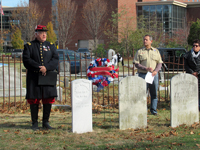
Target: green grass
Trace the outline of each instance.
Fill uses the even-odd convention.
[[[22,111],[12,111],[1,113],[0,116],[1,123],[0,124],[0,149],[48,149],[56,150],[67,149],[111,149],[146,150],[157,150],[164,149],[162,150],[173,149],[199,149],[200,145],[200,125],[197,123],[189,127],[189,126],[182,125],[176,128],[170,128],[170,112],[168,103],[164,102],[159,102],[158,107],[158,116],[153,116],[148,111],[148,127],[144,129],[133,130],[135,129],[119,130],[119,121],[118,109],[102,109],[98,111],[93,110],[93,132],[80,134],[72,133],[72,115],[70,110],[67,111],[55,109],[51,111],[50,124],[57,129],[53,130],[41,130],[35,132],[31,130],[31,121],[29,108]],[[42,109],[40,109],[39,116],[39,127],[42,127]]]

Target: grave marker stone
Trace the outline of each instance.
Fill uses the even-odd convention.
[[[112,58],[112,56],[116,55],[115,54],[115,51],[113,49],[109,49],[108,52],[108,58],[111,62]]]
[[[171,89],[170,93],[171,95],[171,127],[176,127],[182,124],[185,124],[189,126],[196,122],[199,122],[199,118],[198,101],[198,79],[194,76],[190,74],[184,73],[180,73],[172,78],[170,83]]]
[[[136,129],[139,128],[143,128],[147,127],[147,107],[146,88],[146,84],[145,80],[137,76],[128,76],[120,81],[119,86],[119,128],[123,130],[130,128]]]
[[[82,70],[82,73],[87,71],[88,68],[91,62],[91,59],[84,60],[84,58],[81,62],[81,67],[79,69],[81,73]],[[80,74],[80,73],[79,72],[79,74]]]
[[[63,71],[67,72],[70,72],[70,66],[69,62],[65,61],[66,62],[63,61],[59,63],[59,66],[60,72],[65,72]]]
[[[57,90],[57,95],[56,100],[62,101],[62,95],[63,91],[62,87],[57,86],[56,88]]]
[[[90,80],[82,79],[79,79],[72,81],[72,85],[71,89],[72,93],[72,132],[75,133],[79,133],[92,132],[93,128],[92,130],[92,83]]]
[[[0,97],[6,96],[4,97],[6,97],[10,95],[11,97],[16,96],[25,96],[26,92],[26,89],[24,88],[22,88],[22,77],[21,77],[19,72],[16,68],[16,70],[12,67],[9,68],[7,64],[6,63],[3,67],[1,64],[0,69]]]

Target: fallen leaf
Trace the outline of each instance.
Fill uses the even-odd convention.
[[[200,144],[195,144],[199,147],[197,148],[200,148]]]
[[[18,130],[13,133],[18,134],[19,134],[20,131]]]
[[[155,137],[157,138],[162,138],[159,136],[159,135]]]
[[[28,141],[29,141],[32,139],[30,138],[25,139]]]
[[[140,130],[139,130],[134,133],[140,133],[142,131]]]
[[[151,141],[154,140],[150,137],[149,137],[145,140],[149,140]]]
[[[169,135],[170,134],[166,133],[165,136],[168,137]]]
[[[179,134],[177,132],[171,131],[170,130],[169,134],[177,136]]]
[[[175,141],[174,143],[170,143],[173,145],[177,145],[177,143]]]
[[[193,130],[192,132],[191,130],[190,134],[194,134]]]

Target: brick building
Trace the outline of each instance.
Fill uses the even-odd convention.
[[[147,19],[151,19],[150,18],[153,13],[162,21],[163,25],[163,30],[170,35],[172,35],[175,30],[183,28],[192,21],[196,21],[197,18],[200,18],[200,2],[197,1],[199,0],[180,0],[176,1],[158,0],[106,0],[106,1],[108,5],[107,20],[110,18],[111,14],[112,11],[116,11],[116,10],[120,11],[120,8],[123,6],[127,7],[127,10],[129,10],[129,14],[128,15],[133,17],[135,23],[136,21],[137,23],[137,17],[141,15],[145,16]],[[87,1],[85,0],[72,0],[75,1],[78,7],[76,17],[76,35],[75,33],[70,44],[66,45],[67,48],[72,50],[76,50],[80,47],[86,47],[90,48],[89,40],[93,39],[91,38],[86,37],[84,32],[86,29],[83,22],[81,18],[82,14],[81,14],[83,6],[83,4]],[[33,2],[38,3],[41,8],[45,10],[45,15],[42,24],[47,25],[48,21],[52,21],[52,6],[56,5],[57,0],[28,0]],[[109,41],[108,40],[105,35],[100,41],[105,44]]]

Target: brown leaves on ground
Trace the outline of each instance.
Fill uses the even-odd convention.
[[[22,102],[18,101],[19,102],[15,102],[7,103],[9,102],[3,103],[4,102],[0,103],[0,104],[2,107],[0,109],[0,113],[4,113],[13,114],[17,112],[21,113],[25,113],[29,108],[29,106],[26,101],[26,100]]]
[[[10,130],[2,130],[6,133],[10,132]]]
[[[18,130],[13,133],[18,134],[21,132]]]
[[[166,121],[170,121],[170,119],[166,118]]]
[[[185,143],[180,143],[175,142],[171,143],[171,145],[178,146],[183,146],[184,144]]]
[[[152,142],[154,142],[154,141],[153,137],[147,137],[146,141],[147,140],[148,140]]]
[[[191,125],[191,127],[196,129],[196,128],[200,126],[200,124],[196,122],[195,123]]]
[[[58,129],[61,129],[65,127],[65,125],[60,125],[62,126],[58,126]]]
[[[27,138],[26,141],[30,141],[31,139],[32,138]]]
[[[200,148],[200,144],[196,144],[197,147]]]
[[[51,133],[50,130],[37,130],[39,131],[35,131],[34,134],[42,134],[42,135]]]

